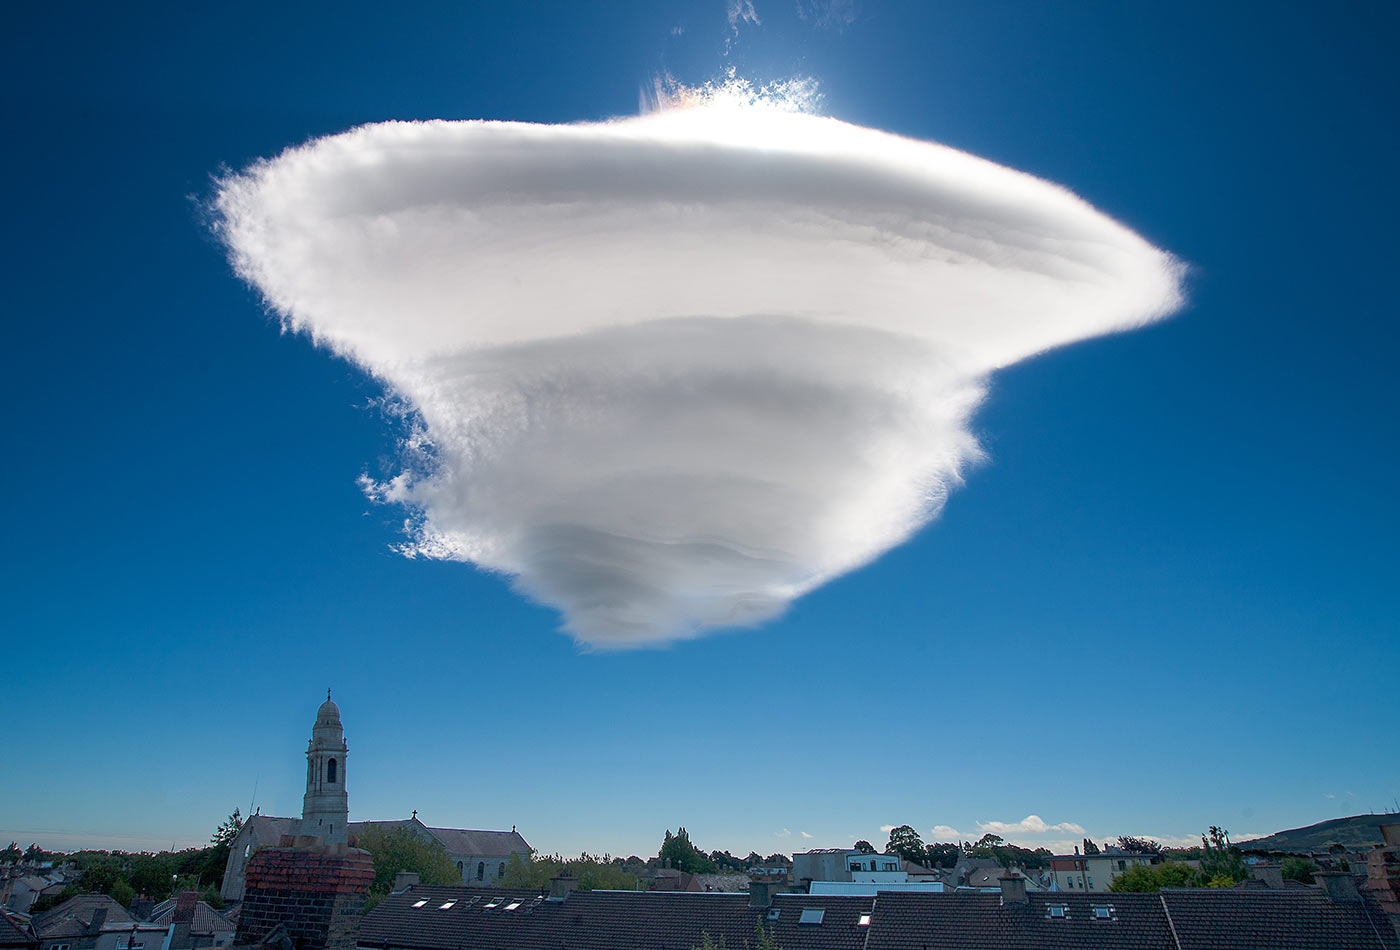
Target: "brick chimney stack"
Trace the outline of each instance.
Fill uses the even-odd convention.
[[[178,895],[172,921],[173,927],[168,950],[189,950],[194,946],[191,934],[196,909],[199,899],[199,892],[192,890],[184,890]]]
[[[787,892],[787,884],[786,875],[757,873],[751,873],[749,884],[749,907],[757,909],[771,907],[775,894]]]
[[[1008,872],[999,878],[1001,893],[1001,905],[1017,904],[1024,905],[1028,903],[1027,892],[1027,886],[1025,878],[1013,872]]]
[[[569,894],[573,892],[578,886],[578,880],[566,871],[555,877],[550,879],[548,900],[559,901],[566,900]]]
[[[1367,885],[1400,937],[1400,824],[1387,824],[1379,827],[1385,844],[1369,853],[1367,861]]]

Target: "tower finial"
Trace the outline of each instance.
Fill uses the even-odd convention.
[[[329,701],[331,698],[331,688],[327,688],[327,700]]]

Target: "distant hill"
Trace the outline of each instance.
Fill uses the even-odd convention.
[[[1296,852],[1325,851],[1331,843],[1339,843],[1351,849],[1365,849],[1383,842],[1379,826],[1383,824],[1400,823],[1400,813],[1368,814],[1328,820],[1300,828],[1285,830],[1260,838],[1234,843],[1243,850],[1262,850]]]

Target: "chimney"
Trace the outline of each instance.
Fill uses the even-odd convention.
[[[1284,889],[1281,864],[1270,862],[1260,862],[1250,867],[1254,879],[1262,881],[1271,889]]]
[[[550,879],[548,899],[552,901],[562,901],[567,899],[568,895],[578,887],[578,880],[566,871],[557,876]]]
[[[1028,904],[1026,879],[1017,874],[1009,872],[1000,877],[999,881],[1001,890],[1001,902],[1003,906],[1010,904]]]
[[[199,898],[199,892],[194,890],[183,890],[178,896],[172,920],[173,925],[168,950],[189,950],[193,945],[191,934],[196,908]]]
[[[1315,878],[1321,885],[1331,900],[1336,901],[1351,901],[1360,900],[1361,896],[1350,872],[1336,871],[1320,871],[1315,874]]]
[[[1386,824],[1379,827],[1385,844],[1370,852],[1367,858],[1367,886],[1387,916],[1396,932],[1400,936],[1400,824]]]
[[[757,909],[770,907],[776,894],[785,892],[787,888],[786,875],[781,875],[770,873],[751,873],[749,883],[749,907]]]
[[[396,873],[393,883],[392,893],[398,894],[420,884],[421,878],[419,872],[400,871]]]

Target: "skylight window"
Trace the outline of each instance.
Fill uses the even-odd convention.
[[[1051,905],[1047,907],[1047,915],[1052,918],[1066,918],[1068,909],[1065,905]]]
[[[859,916],[858,925],[860,927],[869,927],[871,920],[871,914],[862,914]]]
[[[458,902],[454,899],[447,901],[440,905],[439,909],[443,910],[447,910],[453,907],[456,903]]]
[[[1102,920],[1109,920],[1113,919],[1114,913],[1112,906],[1096,906],[1093,908],[1094,918]]]
[[[412,904],[412,908],[421,908],[425,906],[428,902],[427,898],[421,899]]]
[[[489,902],[484,905],[483,910],[491,910],[500,906],[503,901],[503,898],[492,898]]]
[[[779,919],[780,915],[780,909],[775,907],[770,909],[767,915],[767,919],[771,921],[775,921]]]
[[[517,909],[521,906],[521,901],[515,901],[506,905],[504,909],[506,911],[513,911]]]
[[[802,925],[821,925],[824,915],[824,908],[806,908],[802,910],[798,923]]]

